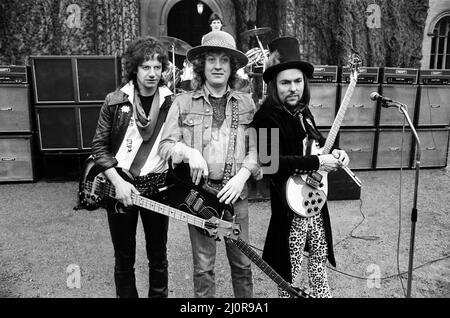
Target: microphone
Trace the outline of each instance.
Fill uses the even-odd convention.
[[[376,92],[372,92],[370,95],[370,99],[374,101],[378,101],[378,100],[382,102],[382,103],[393,102],[393,100],[388,98],[381,95]]]

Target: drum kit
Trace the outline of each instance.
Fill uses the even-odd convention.
[[[158,38],[167,50],[171,53],[172,57],[171,66],[163,75],[163,77],[176,96],[176,87],[180,80],[183,72],[175,66],[175,54],[183,56],[186,56],[188,51],[193,47],[181,39],[168,36],[159,36]],[[255,36],[258,43],[258,47],[253,48],[245,53],[248,59],[248,63],[245,67],[251,75],[259,74],[253,72],[253,68],[262,68],[263,73],[264,71],[266,62],[269,54],[269,50],[264,48],[259,37],[259,36],[267,33],[271,31],[271,28],[267,27],[257,28],[256,27],[240,34],[243,39],[251,36]],[[265,91],[264,81],[263,84],[263,95]],[[185,62],[185,68],[187,67],[186,64],[190,64]]]
[[[161,36],[157,39],[159,39],[161,43],[165,46],[168,51],[172,53],[172,64],[170,68],[162,75],[167,84],[169,88],[173,91],[175,95],[177,94],[176,87],[180,80],[182,71],[176,67],[175,62],[175,54],[183,56],[186,56],[188,51],[193,47],[181,39],[173,37],[167,36]]]
[[[253,75],[261,75],[265,70],[265,65],[267,61],[269,54],[269,50],[264,48],[260,39],[259,36],[270,32],[272,29],[268,27],[264,27],[258,28],[256,26],[253,28],[241,33],[241,37],[246,38],[246,37],[255,36],[259,46],[251,49],[245,53],[249,61],[247,65],[250,69],[249,73]],[[266,92],[266,86],[264,81],[262,81],[262,100]],[[253,68],[262,68],[262,73],[257,73],[253,72]]]

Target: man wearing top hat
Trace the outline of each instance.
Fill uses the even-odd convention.
[[[279,158],[279,169],[270,176],[271,216],[263,253],[263,257],[285,280],[294,284],[301,274],[301,267],[305,243],[309,252],[308,273],[310,287],[315,297],[331,297],[326,270],[327,258],[334,267],[335,265],[332,242],[331,225],[326,204],[318,215],[306,218],[296,214],[289,206],[286,200],[285,186],[288,178],[294,174],[303,174],[314,171],[321,170],[329,172],[348,165],[349,161],[348,155],[342,150],[334,149],[330,155],[304,155],[303,142],[307,139],[316,139],[322,147],[326,141],[317,129],[313,116],[308,107],[310,96],[308,81],[312,76],[314,68],[309,62],[301,61],[298,41],[292,37],[282,37],[274,40],[269,44],[269,53],[268,63],[263,78],[267,85],[267,97],[254,117],[252,125],[259,133],[258,147],[265,143],[268,150],[278,146]],[[271,129],[279,129],[279,138],[276,145],[271,144]],[[279,297],[290,297],[287,293],[279,289]],[[267,138],[262,139],[261,129],[267,129]]]
[[[218,189],[218,201],[233,205],[237,223],[242,227],[240,237],[248,242],[248,190],[246,183],[250,176],[260,177],[260,171],[257,160],[256,133],[249,127],[256,109],[255,105],[250,95],[233,89],[237,78],[236,71],[247,64],[247,56],[236,49],[235,40],[229,33],[222,31],[212,31],[205,35],[201,45],[193,48],[187,54],[188,60],[193,64],[194,78],[194,90],[177,96],[169,112],[160,143],[159,152],[164,159],[172,159],[174,164],[184,161],[190,165],[192,181],[198,184],[202,178],[212,187]],[[194,297],[215,297],[215,274],[216,240],[202,234],[194,226],[188,225],[193,255],[193,265]],[[250,260],[234,246],[226,244],[226,250],[231,269],[231,275],[234,294],[237,298],[253,297],[253,286]],[[231,222],[231,216],[226,216]]]

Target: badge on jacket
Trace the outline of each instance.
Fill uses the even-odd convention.
[[[121,111],[124,113],[128,113],[130,111],[130,107],[126,105],[125,105],[121,107]]]
[[[132,140],[133,139],[129,138],[126,140],[127,150],[129,152],[131,152],[133,147],[132,144]]]

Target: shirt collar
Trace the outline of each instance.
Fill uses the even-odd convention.
[[[134,102],[134,93],[135,87],[132,80],[120,89],[121,91],[127,95],[128,99],[132,105]],[[158,87],[159,93],[159,99],[160,99],[159,103],[160,107],[163,104],[164,100],[167,96],[172,95],[172,92],[165,86],[160,86]]]
[[[204,83],[203,88],[204,94],[209,100],[209,97],[213,97],[216,98],[218,97],[213,96],[207,86]],[[225,93],[222,97],[228,98],[231,92],[231,89],[229,85],[227,83],[227,87]]]
[[[193,98],[197,98],[204,97],[207,101],[211,95],[212,96],[205,84],[203,84],[201,89],[196,90],[193,94]],[[227,85],[227,89],[224,95],[222,95],[228,99],[231,95],[232,96],[233,91],[229,85]]]

